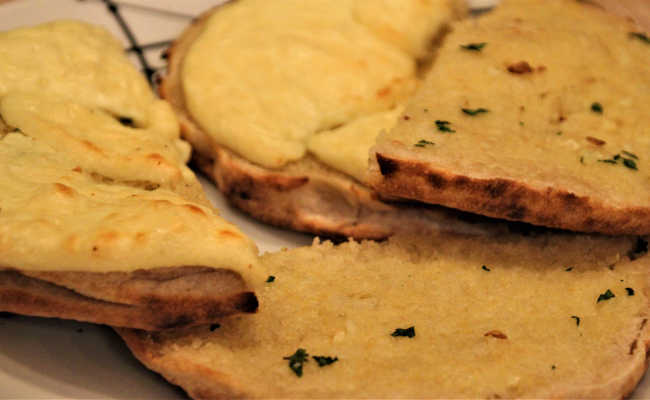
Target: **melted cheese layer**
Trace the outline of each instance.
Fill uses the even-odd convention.
[[[382,5],[394,11],[400,17],[387,18],[384,10],[371,0],[340,0],[334,6],[327,0],[248,0],[234,2],[217,10],[206,23],[203,31],[185,56],[181,73],[187,109],[204,131],[218,143],[226,146],[252,161],[267,167],[278,167],[304,156],[307,142],[313,134],[348,122],[362,116],[391,109],[414,90],[416,78],[416,58],[422,55],[430,40],[453,15],[452,0],[424,1],[382,1]]]
[[[48,93],[63,99],[72,100],[86,106],[105,110],[114,115],[133,119],[137,125],[147,125],[153,118],[148,108],[156,101],[147,82],[124,55],[121,44],[104,29],[84,23],[71,21],[58,21],[33,27],[17,29],[0,33],[0,98],[10,92],[27,92]]]
[[[246,278],[251,278],[256,259],[255,245],[235,227],[221,218],[210,208],[185,200],[173,192],[162,189],[148,191],[126,186],[101,184],[87,174],[76,170],[77,160],[36,139],[17,133],[8,133],[0,142],[0,252],[0,266],[31,270],[108,271],[123,271],[164,266],[196,265],[236,269]]]
[[[185,165],[190,151],[188,144],[179,139],[178,123],[169,105],[155,98],[143,76],[129,63],[120,44],[101,28],[75,22],[58,22],[0,33],[0,205],[0,268],[60,271],[121,271],[170,266],[205,266],[234,270],[250,283],[262,279],[257,268],[256,246],[235,227],[221,218],[209,205],[195,176]]]
[[[346,124],[339,128],[318,133],[310,138],[307,145],[308,150],[324,163],[355,178],[364,184],[367,180],[369,149],[375,144],[377,136],[383,131],[390,130],[396,123],[399,115],[403,112],[403,107],[396,107],[395,109],[362,117]]]

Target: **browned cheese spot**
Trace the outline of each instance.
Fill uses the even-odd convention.
[[[377,97],[384,97],[388,96],[391,92],[391,88],[389,87],[385,87],[377,91]]]
[[[240,235],[234,232],[227,230],[222,230],[218,233],[222,236],[231,237],[231,238],[240,239],[241,237]]]
[[[70,187],[61,183],[54,183],[54,186],[57,192],[67,196],[72,197],[75,195],[75,190]]]
[[[87,140],[82,140],[81,142],[88,150],[101,154],[103,154],[102,150],[93,143]]]
[[[82,173],[80,172],[82,172],[82,168],[79,166],[77,166],[71,170],[74,172]]]
[[[198,214],[204,216],[206,215],[204,211],[199,207],[191,204],[185,204],[184,207],[185,207],[192,212],[196,214]]]

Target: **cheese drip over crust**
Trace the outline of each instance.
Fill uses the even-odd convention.
[[[168,104],[155,98],[146,80],[128,61],[119,42],[102,29],[78,22],[64,21],[0,33],[0,191],[0,267],[37,271],[121,271],[170,266],[204,266],[234,270],[250,283],[264,278],[257,275],[257,251],[255,245],[234,226],[222,219],[209,204],[195,176],[186,166],[190,151],[189,145],[180,139],[178,123]]]
[[[187,109],[202,129],[218,143],[230,148],[249,160],[270,168],[282,166],[305,155],[309,138],[315,133],[343,125],[360,117],[392,109],[411,94],[416,85],[417,59],[425,55],[430,42],[454,15],[453,0],[423,1],[400,1],[340,0],[333,6],[332,2],[323,0],[283,0],[279,1],[245,0],[226,5],[215,11],[185,57],[181,73]],[[345,171],[338,162],[324,157],[323,162]]]

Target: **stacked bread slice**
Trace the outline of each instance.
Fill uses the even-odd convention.
[[[248,285],[256,279],[257,258],[255,245],[211,208],[194,174],[185,166],[190,147],[179,139],[178,125],[169,105],[155,98],[144,78],[128,61],[119,42],[102,29],[78,22],[62,21],[0,33],[0,299],[0,310],[39,316],[67,318],[144,329],[157,329],[205,323],[231,313],[256,311],[258,301]]]

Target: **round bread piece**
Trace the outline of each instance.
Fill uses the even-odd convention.
[[[634,240],[568,235],[472,237],[449,234],[418,238],[394,236],[386,242],[351,242],[336,246],[328,242],[263,256],[270,277],[258,291],[260,302],[259,314],[226,318],[216,325],[159,333],[118,330],[136,357],[150,368],[181,387],[193,398],[619,398],[630,394],[647,368],[646,352],[650,341],[648,319],[649,257],[627,257],[635,251]]]
[[[400,231],[423,232],[439,229],[477,231],[477,226],[457,220],[457,212],[438,207],[422,207],[382,201],[367,186],[352,178],[329,167],[310,155],[276,168],[265,167],[248,160],[227,147],[217,143],[194,119],[187,108],[182,79],[183,62],[189,49],[201,34],[207,20],[221,9],[217,7],[199,18],[173,43],[168,52],[168,70],[159,87],[160,95],[171,103],[181,123],[182,134],[193,146],[196,165],[211,178],[232,204],[266,223],[321,235],[381,239]]]
[[[442,205],[493,217],[570,230],[611,234],[650,234],[650,170],[649,113],[645,110],[650,102],[650,41],[641,28],[589,4],[573,1],[516,0],[504,2],[493,12],[472,22],[459,22],[447,37],[426,80],[395,129],[379,138],[371,160],[370,185],[383,195]],[[416,146],[422,139],[434,143],[426,146]]]

